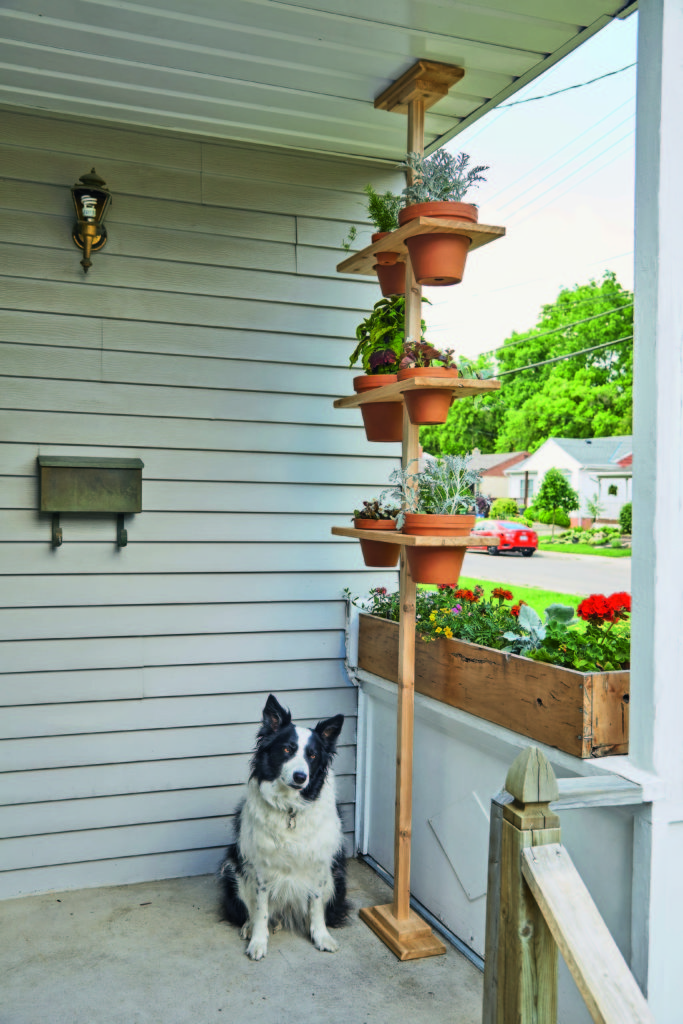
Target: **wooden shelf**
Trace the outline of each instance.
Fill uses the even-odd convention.
[[[374,266],[376,262],[376,253],[382,251],[399,252],[399,262],[405,261],[407,254],[405,239],[417,234],[434,233],[448,233],[464,235],[471,239],[470,252],[505,235],[505,228],[464,221],[457,221],[447,218],[418,217],[339,263],[336,268],[339,273],[352,273],[371,276],[375,275]]]
[[[333,403],[334,408],[355,408],[365,404],[402,401],[402,395],[406,392],[428,388],[444,390],[448,389],[453,390],[455,399],[475,396],[500,389],[502,382],[495,380],[483,380],[459,377],[451,379],[422,377],[409,379],[375,388],[362,393],[337,399]]]
[[[498,537],[486,537],[473,534],[457,537],[427,536],[417,536],[404,534],[399,531],[365,530],[348,527],[332,527],[331,531],[333,535],[341,536],[359,540],[364,539],[408,547],[464,547],[475,546],[482,547],[497,546],[499,542]]]

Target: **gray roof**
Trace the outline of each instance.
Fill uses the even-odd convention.
[[[548,439],[553,441],[578,462],[583,466],[613,466],[626,456],[632,452],[632,435],[580,439],[574,438],[559,438],[555,437]]]
[[[599,438],[565,438],[551,437],[544,444],[552,441],[562,449],[583,468],[589,468],[593,470],[604,469],[616,469],[619,461],[632,452],[632,435],[623,435]],[[535,457],[536,451],[529,458],[512,466],[509,470],[505,470],[505,475],[523,472],[527,469],[529,461]]]

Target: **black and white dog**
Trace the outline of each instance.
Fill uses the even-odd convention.
[[[335,800],[334,777],[330,766],[344,719],[341,714],[319,722],[313,731],[293,724],[289,712],[270,694],[263,711],[263,723],[257,735],[246,799],[237,811],[234,843],[229,847],[219,870],[222,918],[240,927],[242,937],[250,939],[246,952],[251,959],[259,960],[266,956],[270,922],[276,931],[283,926],[305,929],[318,950],[334,952],[339,946],[327,929],[342,924],[348,912],[341,822]]]

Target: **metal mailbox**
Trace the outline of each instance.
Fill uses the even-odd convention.
[[[127,542],[127,532],[123,527],[123,515],[142,511],[142,471],[144,463],[138,458],[115,458],[52,456],[40,455],[38,459],[40,486],[40,511],[53,513],[52,545],[56,547],[62,543],[62,532],[59,522],[59,513],[111,513],[117,515],[117,544],[124,547]]]

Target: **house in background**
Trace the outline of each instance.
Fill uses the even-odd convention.
[[[585,500],[593,500],[596,495],[603,508],[600,521],[616,522],[622,506],[632,499],[632,436],[624,436],[586,439],[566,438],[550,438],[533,454],[505,471],[509,486],[508,495],[518,500],[524,497],[525,479],[529,480],[529,505],[538,491],[546,472],[551,468],[557,468],[565,474],[571,486],[579,494],[581,514],[586,512]]]
[[[525,452],[501,453],[483,454],[477,449],[473,449],[471,467],[481,470],[482,475],[479,489],[481,493],[492,499],[509,496],[509,482],[504,472],[526,459],[529,453]]]

